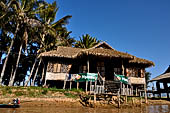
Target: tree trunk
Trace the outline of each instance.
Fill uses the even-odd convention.
[[[31,86],[34,86],[34,83],[36,78],[37,72],[38,74],[39,67],[41,63],[42,59],[40,57],[40,60],[38,66],[36,70],[36,72],[32,81]]]
[[[37,61],[37,57],[36,57],[33,65],[31,71],[30,75],[28,79],[25,83],[24,86],[27,86],[29,81],[30,81],[31,78],[34,70],[35,65]]]
[[[17,25],[14,36],[11,42],[10,47],[8,51],[7,55],[5,59],[5,62],[4,62],[1,74],[0,79],[0,85],[2,85],[2,81],[4,74],[7,63],[9,55],[11,51],[14,41],[14,40],[19,29],[19,24],[17,24]]]
[[[11,80],[10,81],[8,86],[13,86],[14,81],[16,74],[16,73],[18,66],[21,54],[21,50],[22,50],[23,43],[21,43],[19,53],[17,60],[16,67]]]
[[[14,68],[12,64],[12,68],[10,78],[9,83],[11,81],[13,74],[13,72]]]
[[[42,76],[40,80],[41,84],[42,84],[44,78],[45,72],[45,65],[44,63],[43,69]]]

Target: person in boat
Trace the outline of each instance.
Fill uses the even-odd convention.
[[[15,99],[13,99],[13,104],[15,105],[20,104],[20,100],[17,98]]]

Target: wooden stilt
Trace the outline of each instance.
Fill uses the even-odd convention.
[[[132,97],[134,95],[133,90],[133,86],[131,86],[132,90],[131,88],[132,92]]]
[[[118,101],[118,108],[120,108],[120,92],[118,91],[117,99]]]
[[[137,95],[137,85],[136,87],[136,97]]]
[[[94,107],[96,107],[96,93],[94,91]]]
[[[142,95],[140,91],[140,104],[142,104]]]
[[[127,86],[126,89],[125,102],[126,103],[127,103],[127,99],[128,91],[128,85],[125,86]]]
[[[79,82],[77,82],[77,91],[79,88]]]
[[[87,94],[88,83],[87,79],[86,82],[86,92]]]
[[[64,80],[64,84],[63,89],[65,89],[66,84],[66,80]]]
[[[70,81],[70,91],[72,88],[72,81]]]
[[[144,85],[145,97],[145,103],[147,104],[148,103],[147,98],[147,94],[146,89],[147,91],[146,86],[146,82]]]
[[[91,86],[92,88],[92,82],[90,80],[90,95],[92,91]]]

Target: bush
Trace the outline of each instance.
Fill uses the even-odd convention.
[[[46,95],[48,92],[48,90],[47,89],[43,89],[42,94]]]

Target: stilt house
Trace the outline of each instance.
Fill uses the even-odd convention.
[[[155,80],[156,84],[156,91],[151,91],[151,94],[152,92],[155,97],[155,94],[158,94],[161,99],[161,94],[166,93],[167,94],[167,98],[169,98],[170,88],[170,66],[169,66],[166,71],[162,74],[156,77],[151,80],[150,81],[150,82],[154,82]]]
[[[63,85],[66,80],[68,74],[89,73],[97,73],[98,77],[97,78],[97,85],[101,84],[104,88],[104,91],[111,92],[118,91],[114,89],[118,89],[121,90],[122,95],[125,91],[130,95],[139,95],[140,91],[144,91],[145,79],[145,68],[155,65],[152,61],[150,61],[136,57],[127,53],[121,52],[116,50],[109,45],[105,42],[103,42],[89,49],[85,49],[69,47],[64,47],[60,46],[55,50],[47,52],[41,53],[40,57],[45,63],[45,85],[53,86],[58,87]],[[80,87],[87,90],[91,90],[91,86],[95,84],[94,82],[90,83],[88,86],[89,80],[84,83],[80,82],[80,84],[74,80],[69,82],[73,86],[70,86],[70,88],[75,86]],[[122,83],[117,79],[119,78],[123,78],[115,76],[118,75],[122,75],[129,79],[127,84]],[[63,87],[65,88],[69,87],[67,83],[67,85]],[[119,85],[115,85],[117,84],[116,83],[121,84]]]

